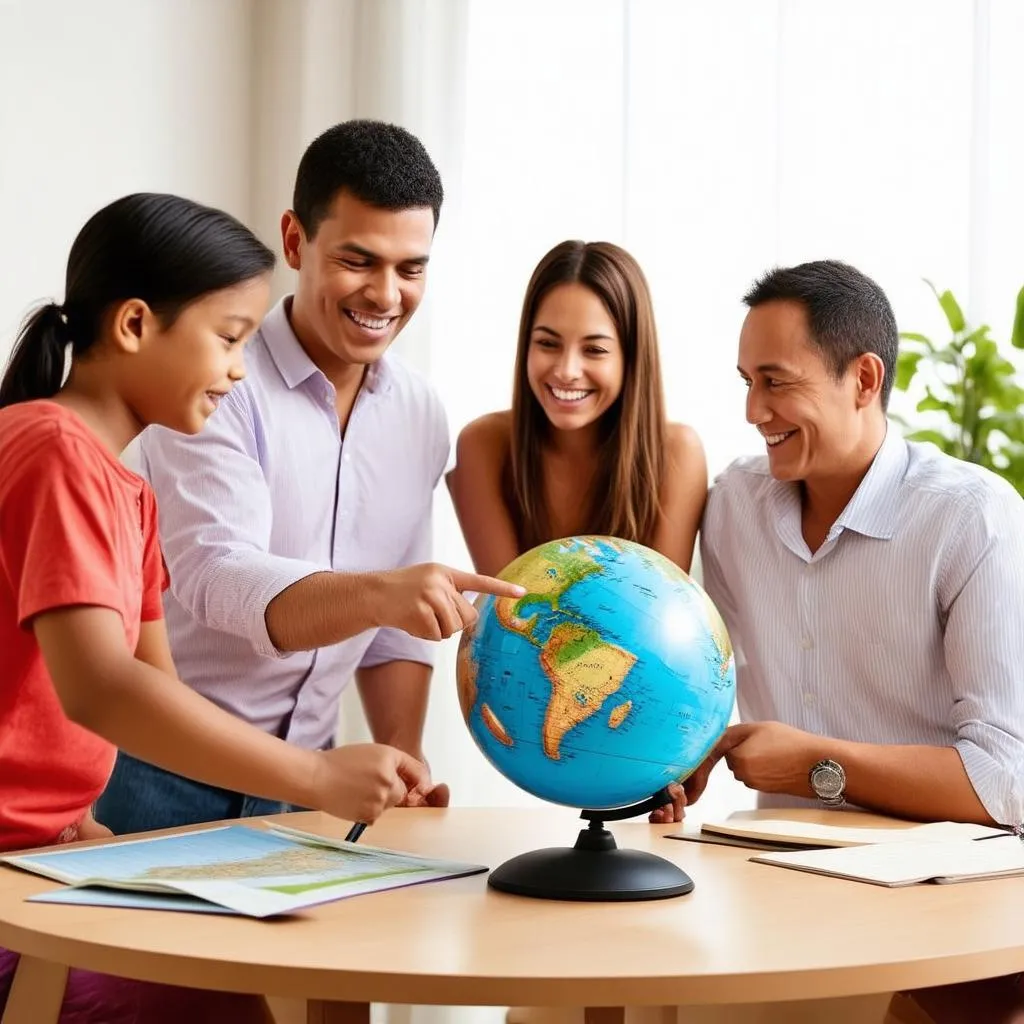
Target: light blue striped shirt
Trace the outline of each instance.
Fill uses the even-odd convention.
[[[1024,822],[1024,500],[997,475],[945,455],[932,445],[906,442],[892,426],[860,487],[813,556],[802,537],[799,485],[773,480],[765,456],[737,460],[717,479],[709,497],[701,543],[705,587],[726,621],[737,655],[739,710],[743,721],[774,720],[820,735],[867,743],[955,746],[981,802],[994,820],[1006,824]],[[761,795],[762,806],[807,802]]]
[[[336,732],[339,696],[356,669],[399,659],[432,663],[434,645],[393,629],[370,630],[331,647],[279,656],[268,635],[264,610],[275,596],[304,577],[320,571],[378,571],[430,560],[432,494],[449,456],[447,420],[435,391],[390,353],[368,370],[342,440],[332,385],[309,358],[293,333],[282,301],[270,312],[246,350],[247,377],[226,396],[201,433],[191,438],[159,427],[142,434],[140,472],[150,480],[158,498],[160,537],[172,584],[164,599],[168,631],[177,671],[185,682],[234,714],[300,745],[315,748],[328,744]]]

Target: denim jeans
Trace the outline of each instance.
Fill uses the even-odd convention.
[[[289,805],[227,790],[191,780],[136,759],[121,752],[118,756],[111,778],[95,809],[95,818],[118,835],[202,823],[215,820],[278,814],[297,809]]]

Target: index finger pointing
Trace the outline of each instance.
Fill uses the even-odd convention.
[[[452,582],[460,592],[468,591],[491,594],[500,597],[519,598],[525,595],[526,591],[524,587],[492,577],[464,572],[457,570],[452,570],[451,575]]]

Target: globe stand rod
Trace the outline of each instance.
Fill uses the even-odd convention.
[[[510,859],[491,872],[487,884],[500,891],[536,898],[581,901],[631,901],[661,899],[688,894],[695,886],[687,874],[667,859],[642,851],[618,848],[613,835],[604,826],[605,820],[618,820],[659,807],[670,801],[667,789],[663,789],[649,799],[626,808],[582,811],[581,817],[588,820],[588,826],[581,830],[573,848],[552,848],[532,851]]]

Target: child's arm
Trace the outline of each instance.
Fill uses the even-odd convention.
[[[706,461],[700,440],[692,428],[678,424],[668,424],[667,435],[665,473],[660,496],[662,506],[652,547],[686,571],[690,570],[696,538],[707,496],[707,474]]]
[[[446,480],[460,526],[476,571],[495,576],[519,555],[518,542],[514,524],[503,494],[502,477],[509,456],[508,413],[497,413],[482,417],[465,427],[460,433],[456,447],[456,466],[447,475]]]
[[[325,752],[308,751],[275,738],[225,712],[167,673],[143,662],[126,648],[120,615],[109,608],[82,606],[45,612],[32,619],[32,626],[66,716],[136,757],[203,782],[301,806],[320,808],[345,819],[372,822],[387,808],[404,799],[409,791],[425,788],[425,768],[412,758],[394,748],[375,744],[352,745]],[[144,651],[159,651],[163,623],[146,623]]]

